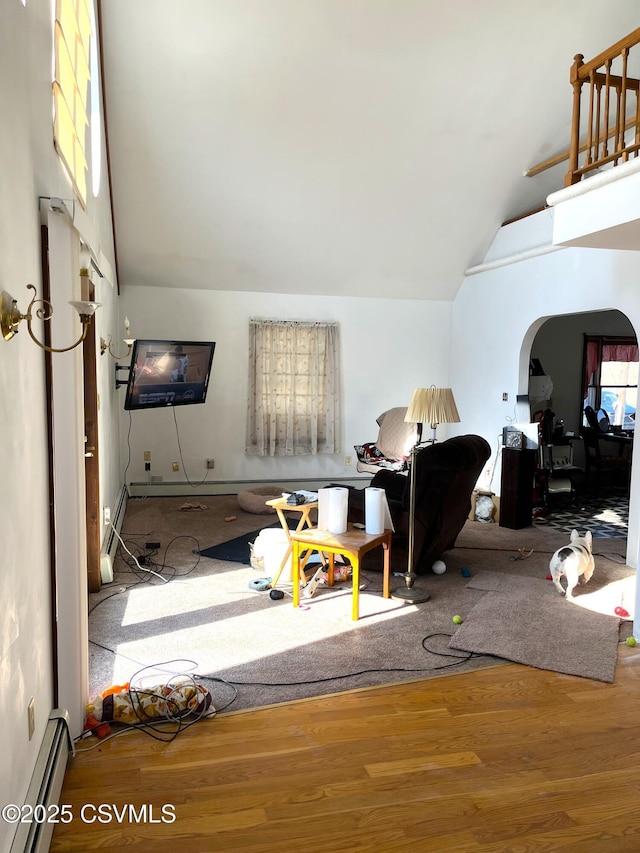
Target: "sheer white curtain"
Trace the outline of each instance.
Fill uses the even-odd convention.
[[[330,454],[339,453],[340,421],[340,351],[338,323],[285,321],[251,319],[250,325],[249,380],[246,445],[246,454],[264,456],[284,456]]]

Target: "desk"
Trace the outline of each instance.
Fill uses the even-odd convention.
[[[384,552],[383,597],[390,598],[390,557],[392,530],[386,530],[381,534],[371,534],[349,527],[345,534],[333,534],[325,530],[312,529],[290,532],[293,548],[293,605],[298,608],[300,592],[300,554],[309,549],[329,554],[328,580],[329,586],[333,586],[334,560],[336,554],[347,556],[351,562],[352,574],[352,620],[359,619],[359,581],[360,561],[363,555],[374,548],[382,545]]]
[[[590,428],[582,428],[582,435],[584,440],[587,481],[587,487],[589,487],[592,470],[595,474],[595,492],[598,493],[600,488],[602,475],[610,474],[612,484],[618,482],[625,485],[628,490],[630,486],[631,466],[631,459],[634,437],[615,432],[603,432]],[[602,452],[605,444],[617,446],[617,452],[609,453]],[[625,481],[620,482],[623,476]]]
[[[633,435],[611,432],[599,433],[598,438],[604,441],[617,444],[618,448],[618,455],[628,457],[632,451],[634,438]]]
[[[285,532],[289,541],[288,548],[275,575],[271,580],[271,586],[275,587],[282,572],[288,560],[292,553],[292,546],[291,531],[289,527],[285,512],[300,512],[300,517],[297,525],[295,531],[299,532],[307,528],[312,528],[313,526],[310,516],[311,511],[318,508],[318,502],[314,501],[303,504],[297,505],[288,504],[285,498],[277,498],[266,501],[266,505],[275,509],[283,529]]]

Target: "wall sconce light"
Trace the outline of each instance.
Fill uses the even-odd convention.
[[[117,360],[125,358],[130,355],[135,340],[131,336],[131,331],[129,321],[126,316],[124,320],[125,334],[124,342],[127,346],[127,349],[125,353],[114,353],[112,349],[112,338],[110,335],[108,341],[105,341],[102,337],[100,340],[100,344],[101,356],[108,352],[110,356]]]
[[[21,313],[17,305],[17,301],[7,292],[3,291],[0,298],[0,327],[4,340],[10,341],[19,330],[18,326],[22,320],[26,320],[29,334],[33,341],[41,348],[52,353],[58,353],[70,351],[80,345],[86,338],[90,322],[100,303],[89,301],[73,301],[69,303],[77,310],[82,324],[82,334],[74,343],[69,346],[61,348],[55,348],[47,345],[39,340],[35,335],[32,328],[32,324],[34,316],[40,320],[46,321],[50,320],[53,314],[53,305],[47,300],[37,298],[37,291],[34,285],[28,283],[27,288],[35,292],[28,306],[26,314]]]

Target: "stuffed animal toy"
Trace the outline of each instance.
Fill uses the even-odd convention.
[[[190,680],[179,680],[147,688],[133,687],[129,684],[114,686],[106,690],[86,706],[86,718],[93,721],[91,725],[85,725],[85,729],[97,730],[94,724],[118,723],[132,725],[161,720],[174,721],[189,718],[199,719],[214,710],[210,693],[205,687]]]

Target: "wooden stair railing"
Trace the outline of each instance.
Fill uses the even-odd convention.
[[[570,82],[573,88],[573,110],[569,156],[569,168],[565,178],[565,186],[570,186],[580,181],[583,176],[605,165],[616,165],[638,155],[640,148],[640,79],[628,76],[629,53],[640,41],[640,27],[590,61],[585,63],[581,54],[575,55],[570,74]],[[580,143],[581,119],[581,108],[583,101],[587,101],[586,142]],[[582,87],[588,82],[586,97]]]

